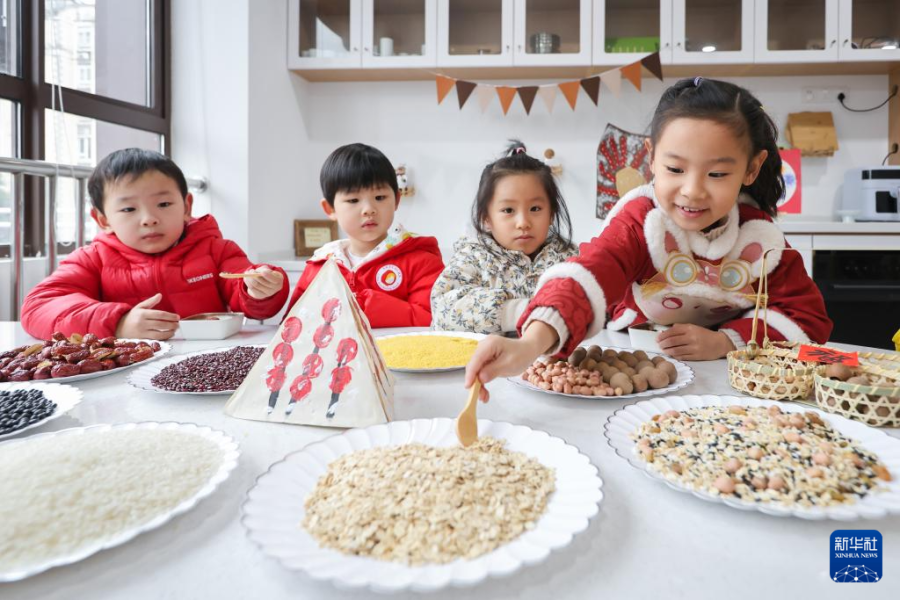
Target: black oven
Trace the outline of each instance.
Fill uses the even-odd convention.
[[[814,254],[813,278],[823,294],[828,314],[834,323],[831,341],[861,345],[884,349],[893,349],[892,336],[900,327],[900,251],[856,251],[838,250],[824,251],[816,250]]]

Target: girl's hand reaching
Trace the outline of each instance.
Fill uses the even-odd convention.
[[[555,346],[558,342],[558,336],[555,329],[540,321],[533,321],[520,339],[513,339],[492,335],[481,341],[478,345],[466,368],[465,389],[471,388],[477,377],[484,385],[498,377],[519,375],[527,369],[539,356]],[[483,385],[479,397],[484,403],[489,400],[489,392]]]
[[[662,350],[670,356],[677,359],[697,361],[702,360],[713,360],[725,357],[727,353],[735,349],[731,340],[725,333],[714,331],[692,324],[676,324],[667,330],[660,333],[657,337],[657,342]]]

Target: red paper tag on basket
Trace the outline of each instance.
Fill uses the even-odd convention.
[[[801,345],[798,356],[799,360],[827,364],[839,363],[848,366],[859,366],[858,352],[846,352],[831,348],[803,345]]]

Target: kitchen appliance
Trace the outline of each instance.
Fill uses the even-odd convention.
[[[549,32],[539,32],[530,36],[530,45],[531,53],[540,54],[544,54],[559,53],[560,49],[560,36]]]
[[[813,279],[822,293],[828,315],[834,323],[834,329],[829,339],[839,342],[885,349],[893,349],[891,337],[898,326],[897,309],[900,304],[900,251],[868,250],[815,250],[813,264]]]
[[[841,214],[854,214],[857,221],[877,221],[900,222],[900,167],[857,167],[848,170],[845,174]]]

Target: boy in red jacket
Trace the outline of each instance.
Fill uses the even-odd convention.
[[[57,330],[68,336],[74,333],[163,340],[174,336],[180,318],[204,312],[239,311],[256,320],[274,316],[285,303],[289,286],[282,270],[264,265],[253,265],[236,243],[223,239],[214,217],[191,218],[192,197],[181,169],[169,158],[156,152],[133,148],[113,152],[98,164],[87,183],[93,207],[90,213],[102,231],[90,245],[78,249],[62,261],[56,271],[29,293],[22,307],[22,327],[33,337],[47,339]],[[240,279],[221,279],[218,273],[258,273],[256,277]]]
[[[400,198],[395,170],[383,153],[373,147],[356,143],[337,148],[327,159],[321,171],[320,181],[324,196],[320,203],[328,218],[337,222],[348,238],[329,243],[318,249],[306,265],[289,303],[288,311],[302,295],[329,257],[334,258],[372,327],[427,326],[431,324],[430,294],[435,281],[444,267],[435,237],[421,237],[404,230],[402,225],[392,223]]]

